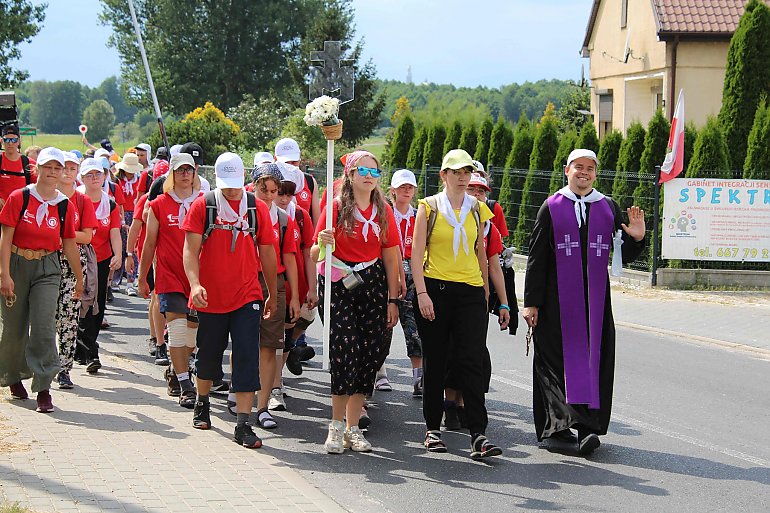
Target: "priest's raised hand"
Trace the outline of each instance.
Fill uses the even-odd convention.
[[[633,206],[627,209],[627,213],[629,221],[628,225],[626,224],[620,224],[623,230],[636,241],[641,241],[644,237],[646,229],[644,218],[644,211],[637,206]]]

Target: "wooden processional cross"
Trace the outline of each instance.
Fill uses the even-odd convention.
[[[311,52],[311,56],[309,96],[310,102],[323,95],[338,99],[341,105],[354,100],[354,72],[351,59],[343,59],[343,53],[340,41],[324,41],[324,50]],[[326,371],[329,367],[329,345],[331,318],[331,275],[332,261],[331,248],[327,248],[325,263],[324,304],[325,320],[323,326],[323,367]],[[325,192],[327,196],[326,211],[326,228],[330,230],[332,222],[332,192],[334,157],[334,140],[327,139],[327,163],[326,184],[329,186]]]

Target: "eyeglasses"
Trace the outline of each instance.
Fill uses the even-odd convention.
[[[282,181],[279,190],[278,194],[283,196],[287,195],[292,196],[296,193],[296,185],[294,182],[286,181]]]
[[[175,169],[174,172],[180,174],[193,174],[195,171],[195,169],[191,167],[187,166],[182,166],[182,167]]]
[[[19,138],[17,137],[3,137],[3,141],[6,143],[11,143],[11,144],[19,142]]]
[[[93,173],[86,173],[81,176],[84,178],[95,179],[99,177],[103,176],[103,173],[95,172]]]
[[[358,165],[357,170],[358,174],[363,177],[367,176],[369,173],[372,177],[376,178],[379,178],[380,176],[381,171],[379,169],[375,168],[371,168],[359,166]]]

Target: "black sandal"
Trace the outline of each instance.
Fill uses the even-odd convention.
[[[262,428],[268,430],[277,428],[278,426],[274,419],[267,409],[262,409],[257,412],[257,425]]]
[[[441,432],[436,430],[427,431],[424,443],[425,447],[428,452],[443,453],[447,453],[447,448],[445,444],[441,439]]]
[[[179,405],[185,408],[192,409],[194,408],[197,400],[197,392],[193,389],[191,390],[185,390],[181,391],[179,398]]]

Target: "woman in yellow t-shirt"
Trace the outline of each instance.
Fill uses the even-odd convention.
[[[464,395],[467,424],[471,435],[471,458],[479,459],[502,454],[502,450],[490,442],[485,435],[488,420],[484,394],[486,387],[484,360],[488,320],[487,307],[488,286],[487,275],[488,266],[483,241],[479,234],[479,226],[494,216],[487,206],[465,193],[475,167],[469,154],[462,149],[448,151],[443,160],[440,175],[445,189],[438,194],[420,201],[415,223],[412,252],[412,268],[417,300],[415,316],[420,337],[423,344],[423,412],[426,424],[425,448],[431,452],[446,452],[447,448],[441,438],[440,425],[443,413],[444,379],[450,364],[448,355],[453,354],[456,360],[451,362],[464,377]],[[434,225],[428,238],[428,224]]]

